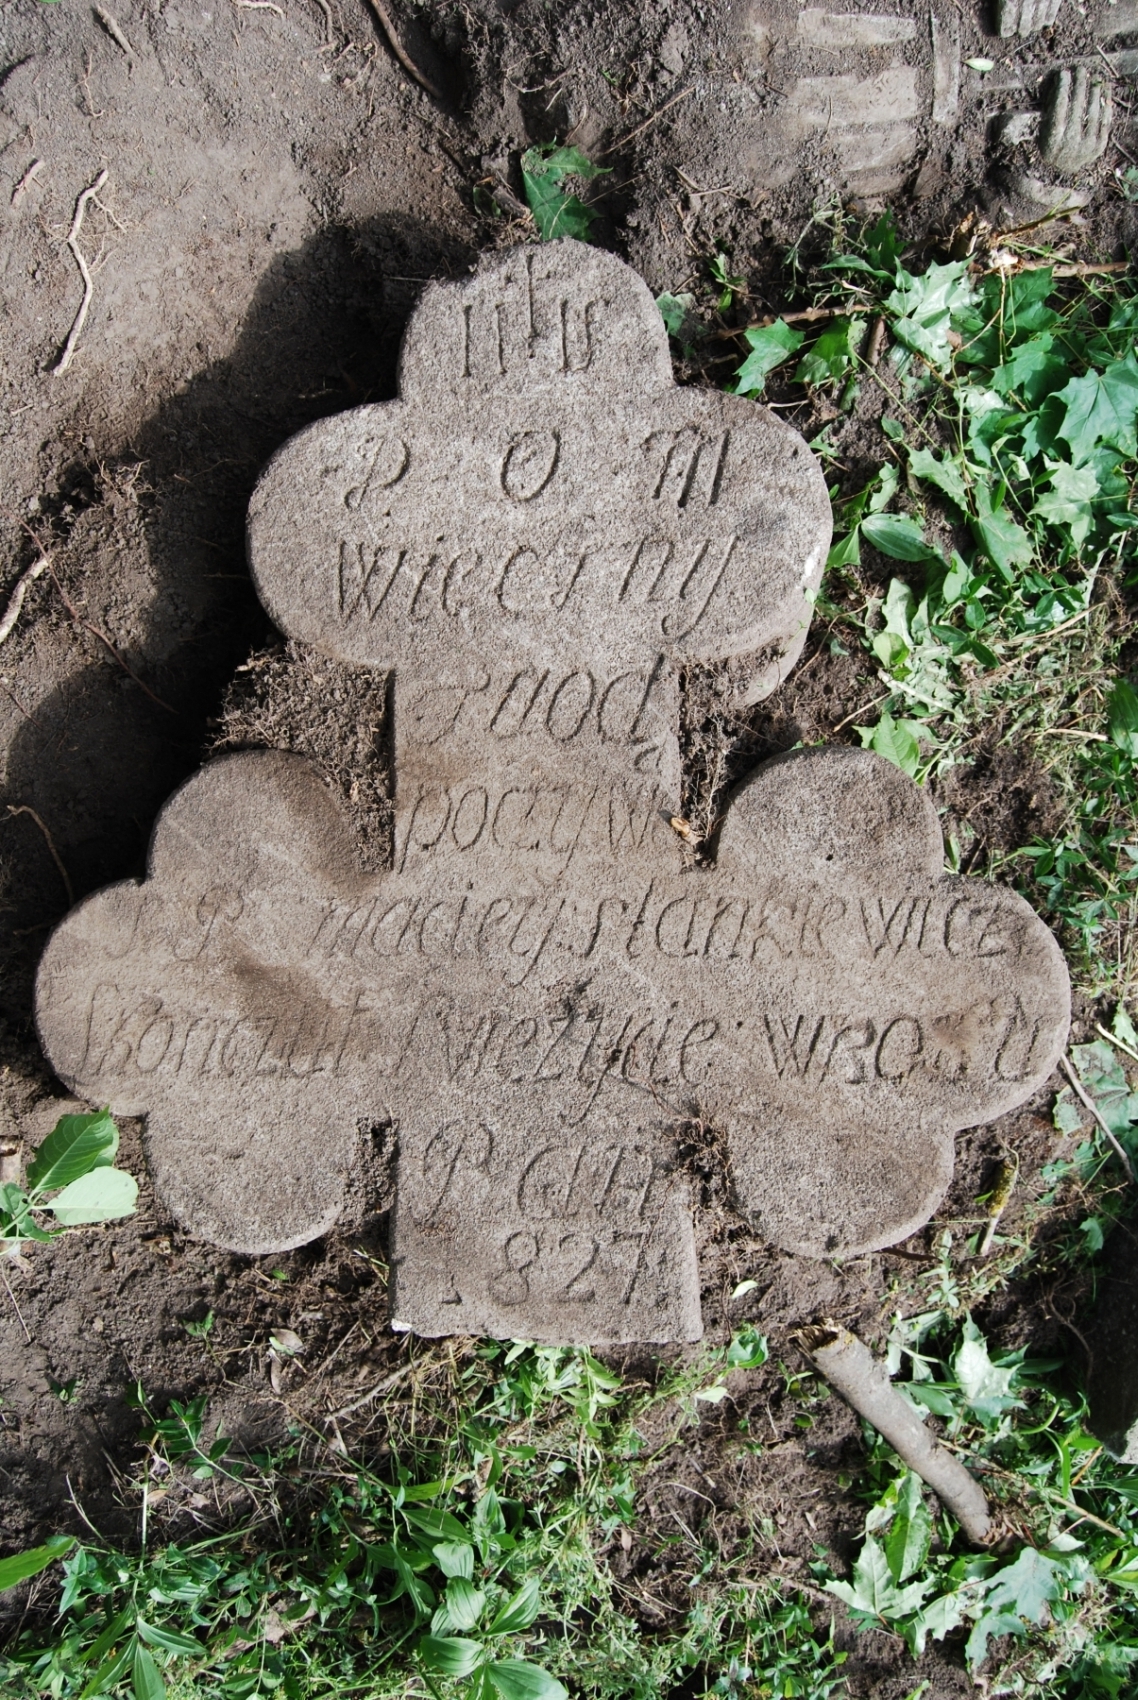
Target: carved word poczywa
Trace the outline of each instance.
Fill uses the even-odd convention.
[[[686,869],[666,815],[677,805],[675,679],[685,664],[728,659],[744,697],[771,687],[800,647],[829,534],[825,488],[804,444],[753,404],[673,388],[660,318],[643,284],[612,257],[560,243],[496,258],[470,282],[428,290],[406,337],[401,400],[324,422],[285,445],[251,504],[251,559],[265,602],[291,636],[394,673],[396,835],[392,869],[363,873],[342,808],[309,762],[277,751],[248,752],[210,763],[167,803],[154,832],[148,877],[96,894],[58,928],[41,963],[37,1008],[45,1048],[62,1079],[92,1100],[147,1117],[148,1155],[160,1194],[192,1233],[253,1253],[301,1244],[333,1226],[354,1188],[361,1125],[391,1122],[400,1148],[392,1240],[393,1318],[427,1335],[458,1332],[588,1342],[697,1339],[702,1324],[691,1203],[680,1157],[686,1124],[707,1120],[725,1133],[738,1206],[772,1242],[812,1257],[892,1243],[926,1220],[951,1178],[953,1133],[1020,1103],[1050,1072],[1067,1034],[1066,969],[1049,931],[1015,894],[945,874],[936,811],[904,774],[860,750],[808,750],[766,765],[732,802],[714,868]]]

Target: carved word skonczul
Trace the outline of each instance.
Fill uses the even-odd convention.
[[[399,1149],[392,1241],[393,1317],[427,1335],[457,1332],[591,1342],[698,1338],[702,1326],[691,1202],[681,1159],[685,1124],[706,1120],[724,1132],[737,1204],[780,1247],[814,1256],[887,1245],[923,1224],[949,1183],[954,1133],[1020,1103],[1051,1071],[1068,1028],[1067,974],[1050,932],[1013,893],[946,875],[935,810],[909,779],[867,752],[816,749],[767,764],[731,804],[714,867],[686,868],[668,816],[678,803],[677,676],[684,666],[727,661],[740,700],[772,688],[800,650],[830,533],[825,486],[803,442],[750,402],[674,388],[662,324],[645,286],[613,257],[559,243],[496,257],[468,282],[428,289],[406,335],[400,400],[321,422],[287,444],[267,469],[250,506],[250,559],[265,603],[289,635],[349,661],[394,671],[395,848],[388,872],[363,873],[342,807],[309,762],[277,751],[248,752],[209,764],[168,802],[155,829],[147,879],[97,893],[58,928],[41,963],[37,1009],[45,1050],[69,1087],[120,1112],[146,1114],[148,1155],[161,1196],[192,1233],[250,1253],[293,1247],[331,1228],[357,1185],[362,1127],[390,1121]]]

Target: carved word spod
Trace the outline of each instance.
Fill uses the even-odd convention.
[[[953,1133],[1018,1104],[1047,1076],[1066,1038],[1067,972],[1049,931],[1013,893],[946,875],[935,810],[910,779],[865,751],[811,749],[766,765],[732,802],[714,867],[685,869],[667,814],[678,804],[675,680],[685,664],[729,659],[743,697],[771,687],[799,651],[830,531],[825,488],[804,444],[752,403],[673,387],[661,319],[642,283],[609,255],[564,243],[497,257],[469,282],[429,289],[407,332],[400,400],[321,423],[284,446],[251,503],[250,553],[265,602],[289,634],[339,656],[394,670],[396,821],[394,866],[365,874],[339,803],[309,762],[277,751],[246,752],[208,765],[168,802],[155,828],[148,877],[97,893],[58,928],[41,963],[37,1009],[44,1046],[61,1078],[89,1099],[147,1117],[147,1152],[161,1196],[192,1233],[255,1254],[301,1244],[334,1225],[357,1183],[361,1126],[390,1121],[399,1149],[392,1245],[393,1319],[428,1335],[457,1332],[585,1342],[696,1339],[702,1326],[691,1204],[680,1157],[686,1123],[709,1122],[724,1134],[737,1206],[771,1242],[812,1257],[884,1246],[925,1222],[951,1178]]]

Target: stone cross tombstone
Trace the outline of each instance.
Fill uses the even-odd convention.
[[[853,749],[804,750],[765,765],[731,803],[714,866],[690,868],[668,818],[679,802],[677,686],[684,666],[727,661],[742,702],[771,690],[800,653],[830,534],[822,473],[799,437],[754,403],[673,385],[664,326],[644,283],[614,257],[568,242],[491,257],[470,281],[429,287],[407,329],[398,401],[355,410],[302,431],[268,466],[250,503],[250,560],[260,595],[282,630],[330,655],[393,673],[395,852],[390,870],[365,872],[340,804],[308,760],[276,751],[245,752],[210,763],[168,802],[155,827],[147,878],[97,893],[59,926],[40,965],[37,1013],[46,1053],[73,1091],[147,1120],[147,1153],[159,1193],[191,1233],[250,1254],[290,1248],[330,1229],[358,1186],[361,1128],[390,1121],[399,1141],[392,1252],[393,1320],[426,1335],[469,1333],[591,1343],[696,1339],[702,1330],[692,1208],[680,1154],[685,1127],[705,1122],[725,1135],[737,1207],[779,1247],[816,1257],[889,1245],[926,1221],[951,1178],[953,1133],[1012,1108],[1047,1078],[1066,1039],[1070,990],[1053,936],[1017,895],[945,874],[937,816],[926,795],[887,762]]]

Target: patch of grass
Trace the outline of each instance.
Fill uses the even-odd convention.
[[[1138,282],[1116,270],[1082,272],[1038,248],[995,237],[968,258],[913,262],[888,213],[857,231],[835,217],[830,240],[809,264],[792,248],[777,288],[790,306],[736,333],[747,349],[731,387],[756,397],[778,384],[781,404],[804,397],[816,452],[838,473],[833,422],[856,408],[881,431],[873,476],[833,478],[836,536],[818,609],[835,626],[852,630],[877,663],[882,689],[877,716],[858,729],[865,743],[924,783],[1001,746],[1018,748],[1056,795],[1058,819],[1046,837],[985,854],[963,821],[954,853],[969,869],[1012,880],[1055,924],[1085,991],[1124,997],[1133,979],[1138,893],[1138,696],[1126,671],[1136,588],[1138,433]],[[683,329],[689,348],[699,336],[689,309]]]

